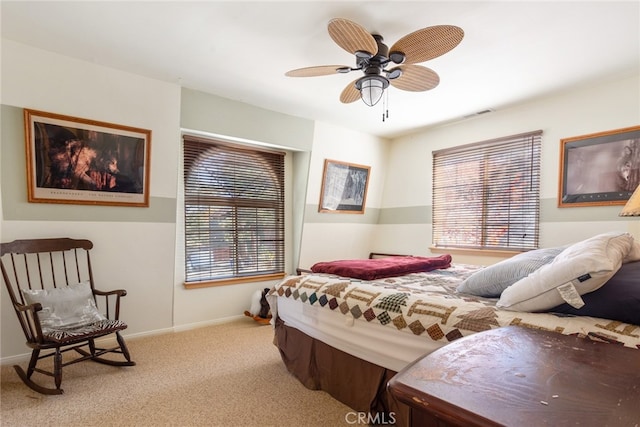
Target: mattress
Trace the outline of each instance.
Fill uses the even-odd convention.
[[[397,372],[419,357],[441,347],[435,342],[426,341],[423,337],[398,332],[378,325],[365,322],[358,322],[351,316],[344,316],[339,313],[324,310],[320,307],[301,303],[292,299],[279,297],[276,302],[279,318],[283,320],[287,326],[294,327],[309,336],[319,340],[337,349],[374,364]]]
[[[346,278],[327,274],[308,274],[287,277],[272,288],[267,296],[274,318],[279,317],[289,326],[342,351],[390,370],[398,371],[414,360],[461,337],[502,326],[515,325],[547,330],[640,349],[640,327],[613,320],[584,316],[570,316],[551,313],[532,313],[503,310],[496,307],[497,299],[478,297],[456,292],[457,284],[481,267],[454,263],[450,268],[370,281]]]

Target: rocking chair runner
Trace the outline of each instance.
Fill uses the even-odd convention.
[[[61,394],[62,368],[71,364],[87,360],[118,366],[134,366],[120,331],[127,328],[127,324],[119,319],[120,299],[126,295],[126,290],[101,291],[95,289],[89,252],[93,245],[91,241],[65,238],[18,240],[1,244],[0,263],[2,276],[26,340],[26,345],[32,349],[31,359],[26,371],[18,365],[13,366],[24,383],[35,391],[45,394]],[[42,387],[31,379],[35,372],[54,377],[55,388]],[[102,348],[97,346],[96,340],[114,333],[117,343],[115,347]],[[39,361],[53,356],[53,370],[41,369],[38,365]],[[81,355],[63,362],[63,354],[73,350]],[[103,357],[109,353],[116,353],[121,360]]]

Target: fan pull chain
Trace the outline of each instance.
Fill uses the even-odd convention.
[[[382,121],[385,122],[385,118],[387,118],[389,117],[388,110],[388,89],[387,89],[384,94],[383,101],[383,107],[382,105],[383,110],[382,117]]]
[[[388,91],[387,89],[386,98],[386,102],[385,107],[386,105],[386,118],[390,117],[389,116],[389,112],[388,105],[389,104],[388,99]]]

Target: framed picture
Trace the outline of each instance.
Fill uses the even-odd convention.
[[[640,182],[640,126],[620,129],[563,139],[560,146],[560,173],[558,203],[558,207],[569,207],[615,205],[624,205]]]
[[[321,192],[319,210],[319,212],[332,213],[343,213],[362,214],[364,213],[369,177],[370,167],[333,160],[325,159]]]
[[[24,113],[27,165],[28,201],[36,203],[57,203],[149,207],[150,148],[151,131],[147,130],[33,110],[25,109]]]

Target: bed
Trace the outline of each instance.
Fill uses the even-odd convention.
[[[523,253],[488,267],[455,263],[448,254],[436,257],[370,256],[370,260],[339,260],[316,263],[309,271],[287,277],[271,288],[267,296],[272,312],[275,331],[274,341],[288,370],[308,388],[324,390],[356,411],[382,417],[391,413],[398,425],[408,425],[408,409],[391,398],[386,386],[391,377],[414,360],[464,336],[509,325],[543,329],[614,345],[640,349],[640,246],[630,234],[613,232],[601,234],[574,244]]]

